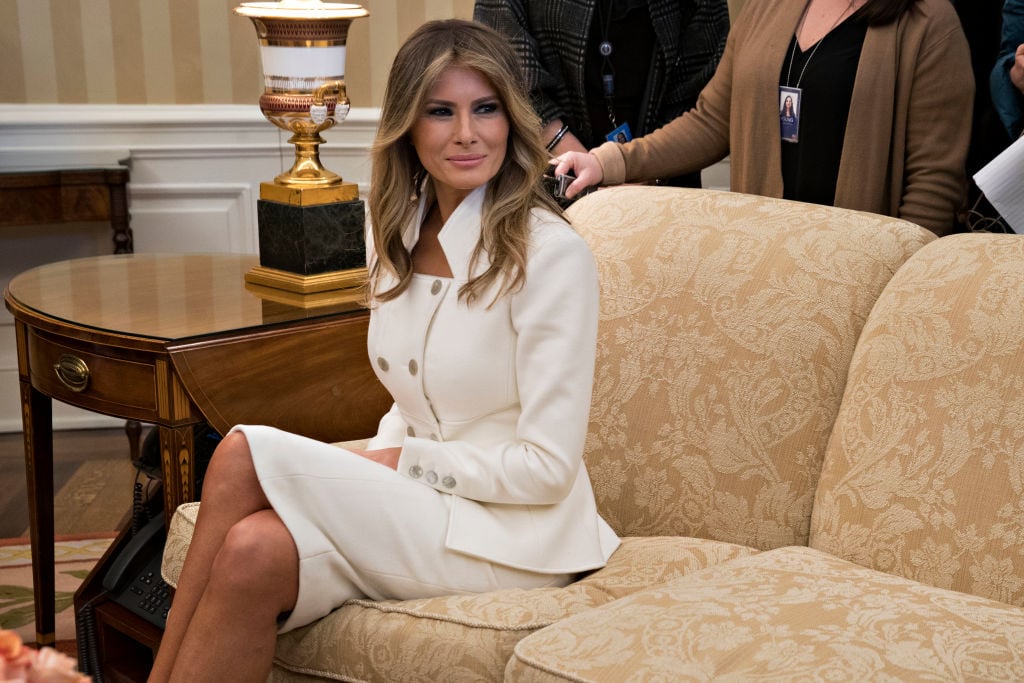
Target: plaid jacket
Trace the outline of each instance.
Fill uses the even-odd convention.
[[[535,108],[544,124],[559,117],[583,140],[592,137],[584,97],[584,56],[589,29],[597,0],[476,0],[473,18],[496,29],[508,37],[521,58]],[[653,28],[657,37],[657,57],[651,103],[640,132],[649,132],[668,122],[693,106],[700,91],[711,77],[723,52],[729,27],[728,0],[649,0]]]

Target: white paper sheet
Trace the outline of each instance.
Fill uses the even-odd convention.
[[[1024,234],[1024,137],[1019,138],[973,176],[975,181],[993,207],[997,210],[1011,229],[1019,234]]]

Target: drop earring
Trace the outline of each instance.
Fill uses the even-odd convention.
[[[414,202],[418,201],[420,198],[423,183],[425,179],[425,169],[421,166],[412,176],[413,191],[410,200]]]

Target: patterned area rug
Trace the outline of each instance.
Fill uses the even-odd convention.
[[[76,636],[73,603],[74,593],[113,540],[114,533],[98,533],[78,536],[59,538],[55,545],[56,571],[56,638],[58,644],[67,642],[74,643]],[[30,546],[27,539],[0,539],[0,628],[18,631],[25,643],[35,643],[35,631]]]

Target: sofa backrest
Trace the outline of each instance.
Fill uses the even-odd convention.
[[[595,253],[601,281],[601,311],[594,393],[585,457],[602,515],[621,536],[685,535],[739,543],[764,549],[793,544],[806,545],[812,500],[824,451],[844,387],[849,361],[865,318],[892,273],[933,235],[913,224],[870,214],[726,192],[645,186],[626,186],[598,190],[570,207],[569,217]]]
[[[813,510],[810,545],[866,566],[926,583],[1024,606],[1024,235],[970,234],[947,236],[921,249],[896,273],[869,316],[852,361],[845,394],[826,456]]]

